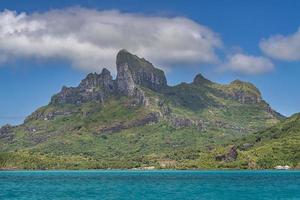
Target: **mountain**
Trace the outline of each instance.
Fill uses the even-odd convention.
[[[163,71],[155,67],[145,59],[132,54],[125,50],[118,51],[116,62],[117,75],[115,80],[107,69],[103,69],[100,74],[94,73],[88,74],[77,87],[63,87],[61,91],[53,96],[49,104],[38,109],[25,119],[24,123],[18,126],[4,125],[0,130],[0,165],[4,168],[26,168],[30,169],[43,168],[131,168],[152,166],[159,167],[194,168],[201,167],[212,168],[218,165],[204,165],[196,163],[202,155],[209,156],[218,149],[229,152],[216,158],[221,163],[231,163],[237,159],[237,151],[236,146],[232,146],[233,142],[245,137],[250,137],[252,133],[265,129],[281,121],[284,117],[272,109],[263,99],[258,89],[251,83],[236,80],[226,85],[215,83],[198,74],[191,83],[184,83],[174,86],[169,86]]]

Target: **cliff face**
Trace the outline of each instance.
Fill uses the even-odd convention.
[[[110,71],[105,68],[104,68],[101,73],[101,74],[94,73],[88,74],[86,78],[82,80],[82,81],[79,86],[79,89],[83,91],[95,91],[98,89],[104,90],[102,91],[106,93],[111,93],[115,91],[115,84],[110,73]]]
[[[242,103],[249,104],[257,104],[263,101],[262,100],[262,99],[260,91],[256,88],[253,84],[245,82],[238,80],[234,80],[236,81],[231,82],[229,86],[230,92],[230,96],[234,99]]]
[[[188,84],[186,83],[171,87],[167,85],[166,78],[163,71],[154,67],[151,63],[144,59],[132,54],[125,50],[120,50],[116,57],[117,75],[114,81],[109,71],[104,68],[100,74],[94,73],[88,74],[86,78],[82,80],[78,87],[63,87],[61,91],[52,97],[50,105],[65,104],[81,105],[88,102],[105,103],[112,97],[126,96],[132,98],[131,106],[142,105],[149,105],[150,101],[145,92],[144,88],[151,90],[155,93],[165,96],[161,100],[167,100],[177,106],[186,107],[195,111],[206,109],[213,106],[219,109],[227,109],[223,102],[230,100],[247,105],[259,106],[274,119],[283,117],[276,112],[262,99],[260,91],[252,84],[238,80],[234,81],[227,85],[221,85],[213,82],[207,79],[201,74],[196,75],[192,83]],[[169,114],[165,114],[160,105],[157,105],[158,110],[161,114],[162,118],[167,119],[173,126],[182,128],[195,126],[201,129],[205,129],[206,124],[202,118],[197,118],[191,119],[184,116],[178,116],[170,111],[169,105],[165,105],[169,110]],[[70,115],[73,111],[65,111],[57,110],[46,115],[38,112],[33,113],[29,118],[38,118],[43,117],[49,119],[54,117],[52,116]],[[238,125],[228,125],[229,123],[218,119],[213,121],[219,121],[219,124],[228,124],[225,126],[238,128]],[[221,100],[215,101],[216,98]],[[154,105],[158,103],[152,102]]]
[[[108,70],[104,68],[100,74],[94,73],[92,73],[88,74],[86,78],[82,80],[79,86],[77,87],[63,87],[60,93],[57,94],[52,97],[51,102],[53,104],[62,104],[66,103],[73,104],[79,104],[84,103],[89,101],[102,102],[115,92],[116,88],[115,82],[112,80],[112,76]]]
[[[158,91],[167,86],[167,83],[166,78],[163,71],[154,67],[151,63],[146,60],[142,58],[140,58],[132,54],[125,50],[121,50],[117,55],[117,60],[116,62],[118,74],[117,79],[118,85],[122,85],[124,83],[124,79],[128,78],[130,85],[129,89],[133,89],[132,88],[133,83],[151,89],[155,91]]]
[[[117,87],[118,91],[128,96],[132,96],[136,87],[131,71],[130,71],[127,63],[122,64],[124,65],[118,65],[117,68],[117,77],[116,81],[117,83]]]
[[[100,74],[94,73],[88,74],[86,78],[82,80],[78,87],[63,87],[60,93],[52,97],[51,103],[58,104],[68,103],[73,104],[81,104],[90,101],[103,102],[111,96],[114,95],[122,95],[140,98],[145,98],[141,86],[159,93],[163,89],[169,88],[163,71],[154,67],[151,63],[144,59],[130,53],[125,50],[121,50],[117,55],[116,65],[117,67],[117,75],[114,81],[109,71],[104,68]],[[253,84],[236,80],[228,85],[226,91],[223,95],[244,104],[257,104],[263,101],[259,91]],[[213,82],[207,79],[200,74],[198,74],[191,84],[200,87],[208,87],[214,84]]]
[[[0,128],[0,140],[4,140],[9,141],[13,139],[14,137],[13,129],[14,127],[7,124]]]
[[[57,94],[52,97],[51,103],[56,104],[62,104],[66,103],[73,104],[80,104],[88,102],[88,101],[103,102],[112,95],[124,95],[134,97],[140,100],[140,103],[144,103],[145,99],[143,91],[140,88],[140,86],[156,91],[158,91],[167,86],[166,78],[163,71],[156,68],[149,62],[142,58],[142,59],[130,53],[125,50],[121,50],[117,55],[116,65],[117,63],[117,75],[116,80],[113,80],[109,71],[104,68],[100,74],[94,73],[88,74],[86,78],[82,80],[78,87],[63,87],[60,93]]]

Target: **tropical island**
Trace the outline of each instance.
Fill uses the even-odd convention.
[[[149,61],[132,54],[126,50],[120,50],[116,57],[117,75],[114,80],[110,71],[104,68],[100,74],[94,73],[88,74],[77,87],[62,87],[61,91],[53,96],[49,104],[38,109],[25,119],[24,123],[16,126],[6,125],[0,129],[0,169],[7,169],[272,169],[278,166],[287,166],[291,168],[300,168],[300,113],[287,118],[275,111],[262,97],[260,92],[253,84],[237,80],[225,85],[213,82],[198,74],[191,83],[183,83],[173,86],[168,85],[164,72],[152,65]]]

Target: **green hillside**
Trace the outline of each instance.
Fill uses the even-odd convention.
[[[292,166],[298,168],[300,167],[300,114],[296,114],[291,117],[279,123],[274,126],[263,131],[258,132],[254,134],[247,138],[243,139],[244,147],[246,141],[246,144],[253,144],[253,147],[248,150],[248,152],[256,161],[259,166],[263,168],[271,168],[278,165],[287,165]],[[243,147],[243,145],[240,146]]]
[[[226,168],[259,169],[272,169],[277,166],[283,166],[287,165],[293,168],[300,168],[300,114],[295,114],[295,115],[282,121],[271,127],[261,131],[246,135],[231,141],[231,145],[218,145],[205,152],[200,152],[198,158],[187,162],[186,166],[194,166],[197,168]],[[237,157],[234,157],[234,153],[236,153]]]
[[[282,120],[283,116],[273,110],[263,99],[259,91],[253,84],[236,80],[226,86],[209,81],[200,74],[190,83],[183,83],[176,86],[168,86],[165,77],[164,72],[156,68],[149,62],[122,49],[117,56],[117,76],[114,81],[109,71],[104,68],[101,74],[91,73],[76,87],[63,87],[59,93],[53,96],[49,104],[40,108],[27,117],[23,124],[16,126],[6,125],[0,129],[0,168],[52,169],[57,168],[77,169],[90,168],[134,168],[154,166],[158,168],[206,168],[231,167],[246,168],[250,167],[248,156],[255,160],[255,166],[273,167],[273,163],[263,159],[269,155],[276,141],[266,132],[253,133],[264,129],[268,131],[272,130],[274,125]],[[242,143],[252,143],[251,149],[241,150]],[[283,147],[285,140],[280,140],[281,134],[277,135]],[[258,135],[262,135],[259,144],[256,140]],[[241,152],[236,158],[235,152]],[[236,149],[233,145],[237,145],[240,149]]]

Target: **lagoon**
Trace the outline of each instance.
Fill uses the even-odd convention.
[[[109,170],[92,170],[76,171],[63,170],[59,171],[0,171],[0,199],[36,200],[53,199],[72,199],[89,200],[93,199],[110,200],[118,199],[125,200],[157,200],[191,199],[208,200],[223,199],[221,200],[238,199],[256,200],[263,199],[300,199],[300,171],[245,171],[241,170],[217,171],[193,171],[189,170],[185,171],[167,170],[157,171]]]

